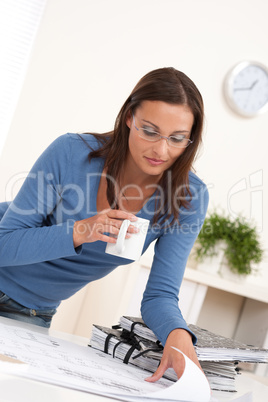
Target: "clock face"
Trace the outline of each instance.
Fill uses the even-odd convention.
[[[255,116],[268,110],[268,69],[264,66],[258,63],[252,62],[241,62],[227,75],[225,83],[225,94],[228,102],[232,109],[241,115],[249,117]]]

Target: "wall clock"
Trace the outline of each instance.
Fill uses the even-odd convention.
[[[252,61],[243,61],[236,65],[227,75],[224,82],[224,92],[226,100],[232,110],[242,116],[249,117],[254,117],[268,110],[268,68],[260,63]]]

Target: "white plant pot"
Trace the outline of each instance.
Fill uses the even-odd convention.
[[[223,241],[219,241],[215,247],[216,251],[216,255],[211,257],[206,257],[203,261],[198,263],[197,268],[199,270],[208,273],[212,275],[216,275],[224,279],[237,283],[243,283],[248,279],[248,275],[239,274],[232,271],[229,267],[224,254],[226,247],[226,243]]]
[[[202,262],[198,262],[197,269],[207,273],[216,275],[219,273],[222,263],[226,247],[226,243],[223,241],[219,241],[216,245],[215,247],[216,251],[216,255],[209,257],[205,257]]]
[[[232,271],[229,267],[227,262],[225,258],[223,258],[220,268],[218,272],[219,276],[223,278],[224,279],[237,283],[243,283],[247,280],[248,276],[248,275],[239,274]]]

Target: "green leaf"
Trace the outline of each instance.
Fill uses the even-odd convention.
[[[221,240],[225,241],[226,245],[225,256],[231,270],[240,274],[250,274],[253,270],[250,264],[261,262],[264,252],[260,244],[257,233],[256,227],[254,226],[243,217],[239,216],[234,219],[214,211],[206,219],[197,239],[196,244],[195,257],[197,261],[201,261],[208,256],[212,256],[217,254],[216,247],[217,243]]]

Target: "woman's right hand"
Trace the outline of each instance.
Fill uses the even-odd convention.
[[[89,243],[97,241],[103,241],[109,243],[116,243],[116,238],[119,232],[120,228],[122,224],[123,220],[127,219],[133,222],[138,219],[135,215],[121,210],[106,209],[96,215],[86,219],[75,222],[73,229],[73,242],[75,248],[79,246],[84,243]],[[126,237],[130,237],[131,233],[135,233],[139,230],[132,225],[129,225],[128,230]],[[110,236],[105,235],[104,233],[108,233],[116,237]]]

